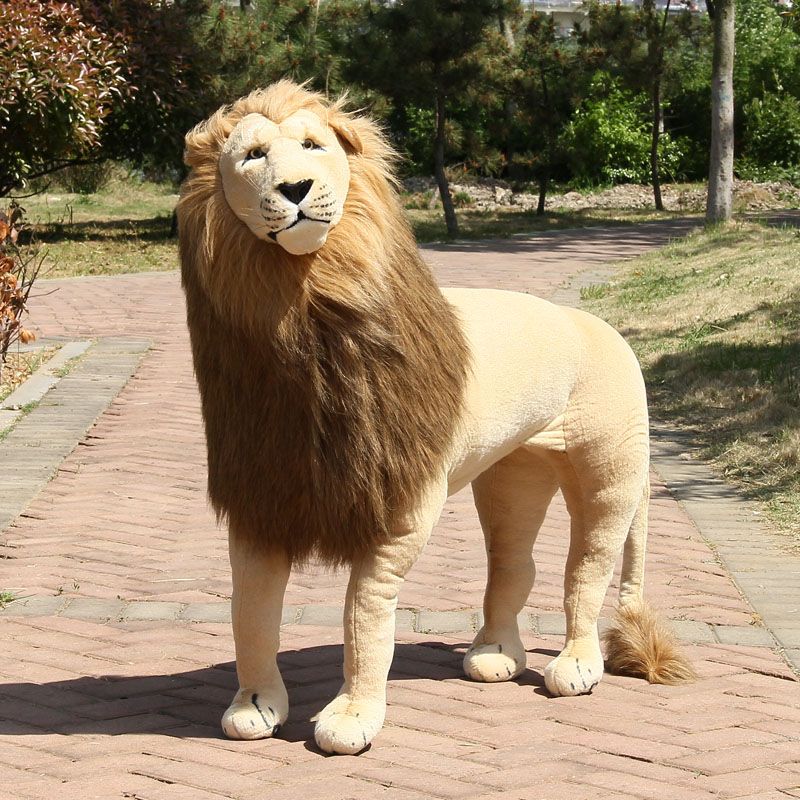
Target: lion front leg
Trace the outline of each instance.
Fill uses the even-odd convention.
[[[231,531],[229,538],[229,548],[233,579],[232,620],[235,645],[237,674],[240,687],[222,718],[222,729],[228,738],[252,740],[271,737],[275,735],[288,716],[288,695],[279,671],[276,659],[279,646],[279,632],[284,594],[290,571],[289,560],[283,554],[266,554],[245,543]]]
[[[386,683],[394,652],[395,614],[399,589],[407,572],[419,556],[441,511],[446,495],[446,486],[444,482],[428,494],[408,526],[374,552],[354,563],[347,591],[344,614],[344,683],[338,696],[318,714],[315,732],[316,743],[325,752],[339,754],[355,754],[365,749],[381,729],[386,713]]]

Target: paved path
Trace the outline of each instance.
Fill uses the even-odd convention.
[[[100,360],[105,340],[153,343],[130,381],[62,463],[57,473],[0,536],[0,587],[26,596],[0,613],[0,798],[137,798],[141,800],[227,798],[467,798],[475,800],[554,798],[800,798],[800,688],[776,643],[684,510],[655,475],[648,577],[650,598],[676,623],[701,674],[700,682],[683,688],[652,687],[640,681],[609,676],[590,697],[551,699],[542,688],[541,670],[561,644],[561,573],[566,551],[566,513],[556,501],[536,546],[538,579],[523,618],[529,669],[517,682],[488,686],[464,681],[459,658],[479,621],[485,564],[481,534],[467,491],[451,498],[429,545],[404,586],[387,724],[371,750],[359,757],[324,758],[314,749],[308,720],[339,689],[341,662],[340,612],[346,576],[315,569],[293,576],[288,590],[281,660],[293,708],[280,740],[236,744],[220,738],[217,722],[235,686],[227,601],[230,587],[224,540],[205,504],[204,446],[177,275],[161,273],[55,282],[58,291],[36,299],[35,321],[44,337],[95,338],[98,343],[42,404],[70,403],[75,381],[92,374],[107,388],[114,366]],[[506,287],[569,300],[568,278],[577,284],[609,261],[660,245],[685,226],[670,223],[425,248],[442,284]],[[39,424],[34,410],[0,446],[0,463],[47,438],[42,431],[25,439],[27,428]]]

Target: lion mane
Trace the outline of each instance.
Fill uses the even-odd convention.
[[[231,534],[267,550],[284,552],[296,564],[314,557],[332,565],[348,564],[402,530],[408,516],[449,453],[461,409],[470,356],[459,323],[420,256],[398,199],[393,168],[397,156],[374,122],[293,83],[283,81],[222,108],[187,134],[185,160],[190,169],[177,206],[182,280],[187,302],[187,318],[207,440],[209,498],[219,518],[228,518]],[[217,162],[228,135],[243,117],[256,112],[277,123],[301,109],[312,111],[336,132],[347,154],[351,176],[343,216],[319,251],[293,256],[275,244],[258,239],[228,206]]]

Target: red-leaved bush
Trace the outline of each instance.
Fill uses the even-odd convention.
[[[4,0],[0,5],[0,196],[5,195],[27,178],[45,174],[73,161],[97,156],[92,150],[98,145],[103,118],[111,111],[112,102],[125,90],[120,63],[124,55],[124,41],[89,23],[74,5],[46,0]]]
[[[12,203],[6,212],[0,212],[0,377],[10,346],[18,340],[25,344],[35,339],[35,334],[22,326],[22,317],[26,313],[29,294],[43,261],[33,245],[22,246],[18,244],[19,229],[21,224],[22,210],[19,205]]]

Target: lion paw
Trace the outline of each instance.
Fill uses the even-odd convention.
[[[221,722],[224,734],[230,739],[249,740],[268,738],[276,735],[288,715],[288,700],[275,697],[268,693],[241,689],[237,693],[228,709],[224,713]]]
[[[342,694],[329,703],[318,716],[315,729],[315,739],[318,746],[327,753],[336,754],[355,755],[367,748],[382,727],[385,715],[385,703],[378,701],[365,702],[353,700],[346,694]]]
[[[484,682],[500,682],[510,680],[518,676],[524,671],[526,664],[525,652],[521,645],[517,647],[505,647],[500,644],[487,643],[472,646],[464,656],[463,667],[465,674],[472,680]]]
[[[562,653],[546,667],[544,675],[546,687],[554,696],[573,696],[590,693],[600,681],[603,675],[603,662],[601,657],[583,657],[571,655],[566,655]]]

